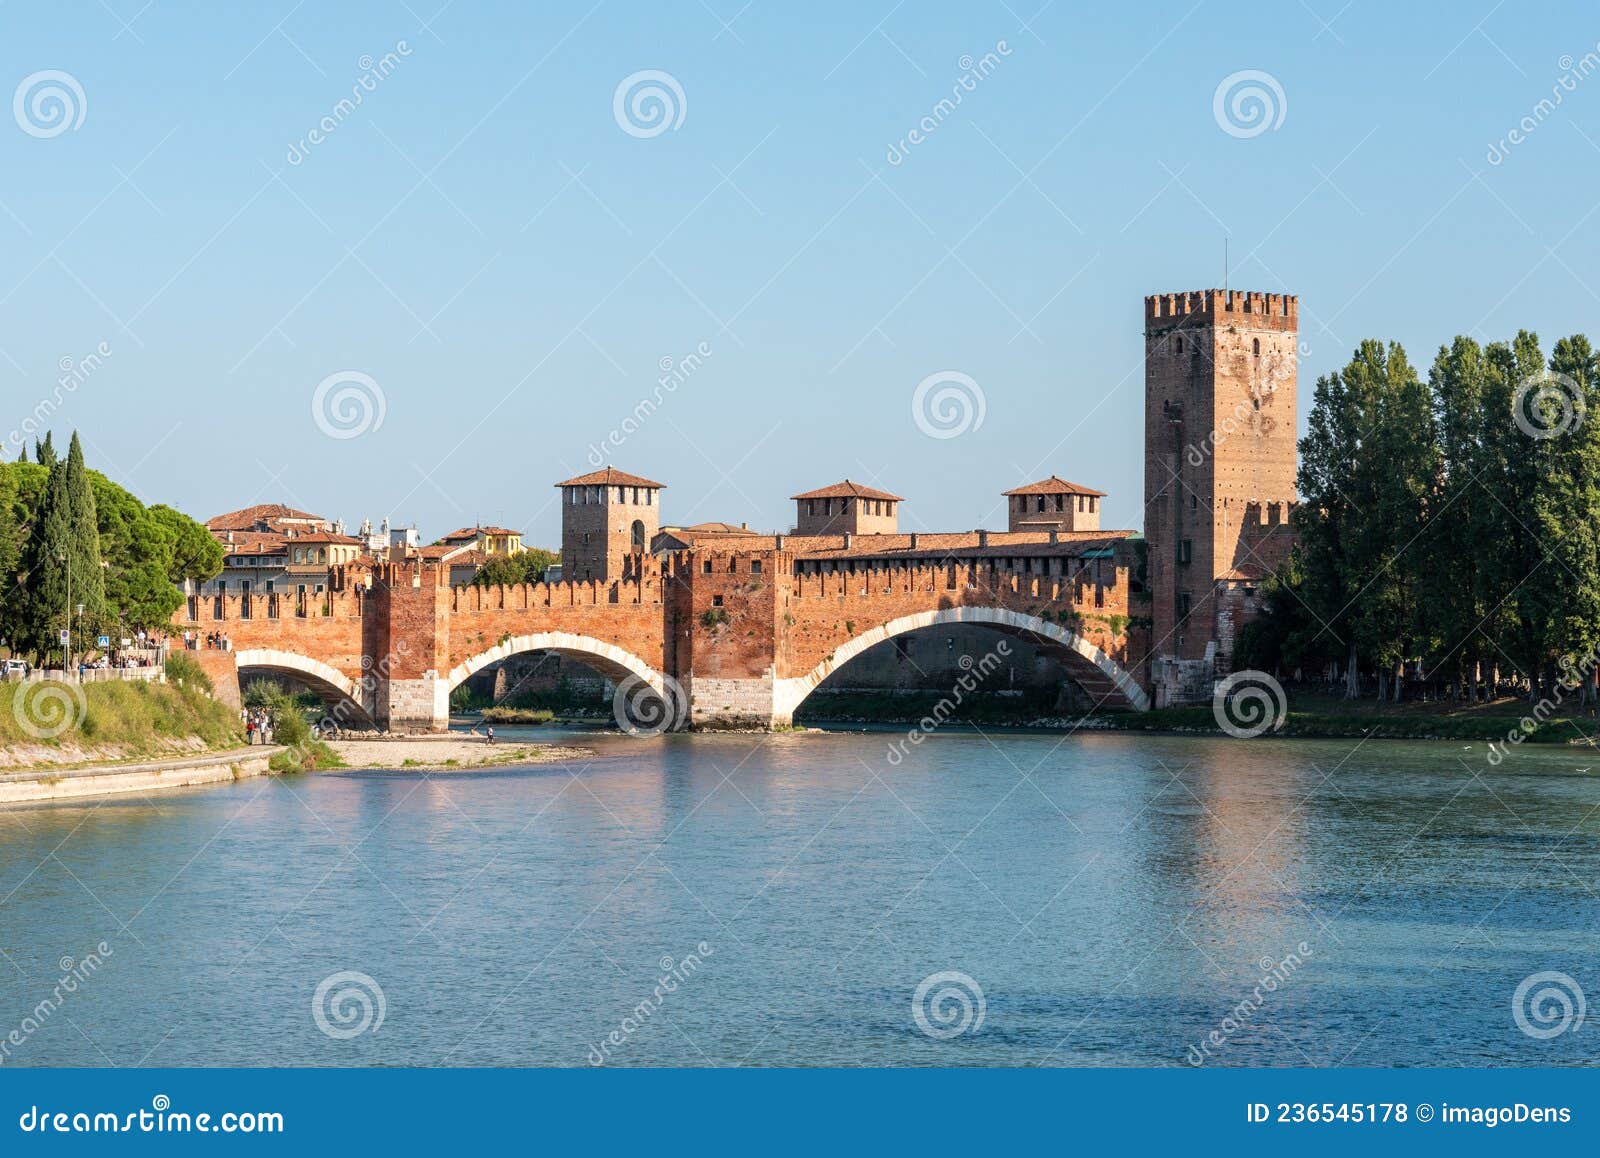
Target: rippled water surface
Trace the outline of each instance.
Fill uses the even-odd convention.
[[[589,762],[469,773],[338,772],[0,813],[0,1034],[7,1064],[586,1064],[743,1064],[1182,1065],[1216,1031],[1207,1064],[1594,1064],[1600,1057],[1594,1026],[1537,1039],[1518,1028],[1512,994],[1529,975],[1555,969],[1600,998],[1600,775],[1567,752],[1521,754],[1494,770],[1480,745],[1188,739],[1124,735],[936,734],[895,766],[884,759],[890,733],[644,738],[548,732],[595,749]],[[382,994],[382,1023],[352,1037],[329,1036],[313,1014],[318,984],[345,970],[364,974]],[[970,977],[924,1015],[942,1038],[919,1026],[913,999],[924,978],[953,971]],[[336,1032],[361,1027],[364,979],[334,982],[349,995],[321,1019]],[[102,940],[110,956],[41,1020],[37,1008]]]

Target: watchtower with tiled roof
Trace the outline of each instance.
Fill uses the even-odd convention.
[[[626,576],[628,557],[646,554],[659,528],[659,499],[665,485],[609,466],[555,484],[562,490],[562,562],[564,579],[618,580]]]
[[[866,534],[895,534],[898,528],[897,506],[904,499],[890,493],[845,479],[840,483],[790,496],[797,504],[796,524],[793,533],[797,535]]]
[[[1051,531],[1098,531],[1100,527],[1099,501],[1106,493],[1052,475],[1048,478],[1003,492],[1008,501],[1008,530],[1012,532]]]

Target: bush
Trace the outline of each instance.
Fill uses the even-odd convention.
[[[213,695],[215,690],[213,681],[196,660],[182,652],[170,652],[165,662],[165,674],[169,682],[179,683],[185,688],[192,688],[203,692],[208,696]]]

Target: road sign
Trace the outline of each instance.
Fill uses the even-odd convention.
[[[101,635],[97,637],[97,647],[102,648],[106,648],[110,646],[110,638],[106,635]]]
[[[59,633],[59,642],[64,646],[70,645],[70,631],[67,629],[62,629]]]

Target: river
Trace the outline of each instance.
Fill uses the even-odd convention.
[[[1596,1064],[1600,1034],[1516,1016],[1512,998],[1525,978],[1554,971],[1600,995],[1600,763],[1564,750],[1522,751],[1492,768],[1484,744],[1186,738],[1143,735],[942,732],[890,759],[894,731],[636,738],[551,728],[536,734],[594,748],[584,763],[439,774],[344,771],[0,812],[0,1060],[9,1065],[635,1065],[658,1064],[1250,1065]]]

